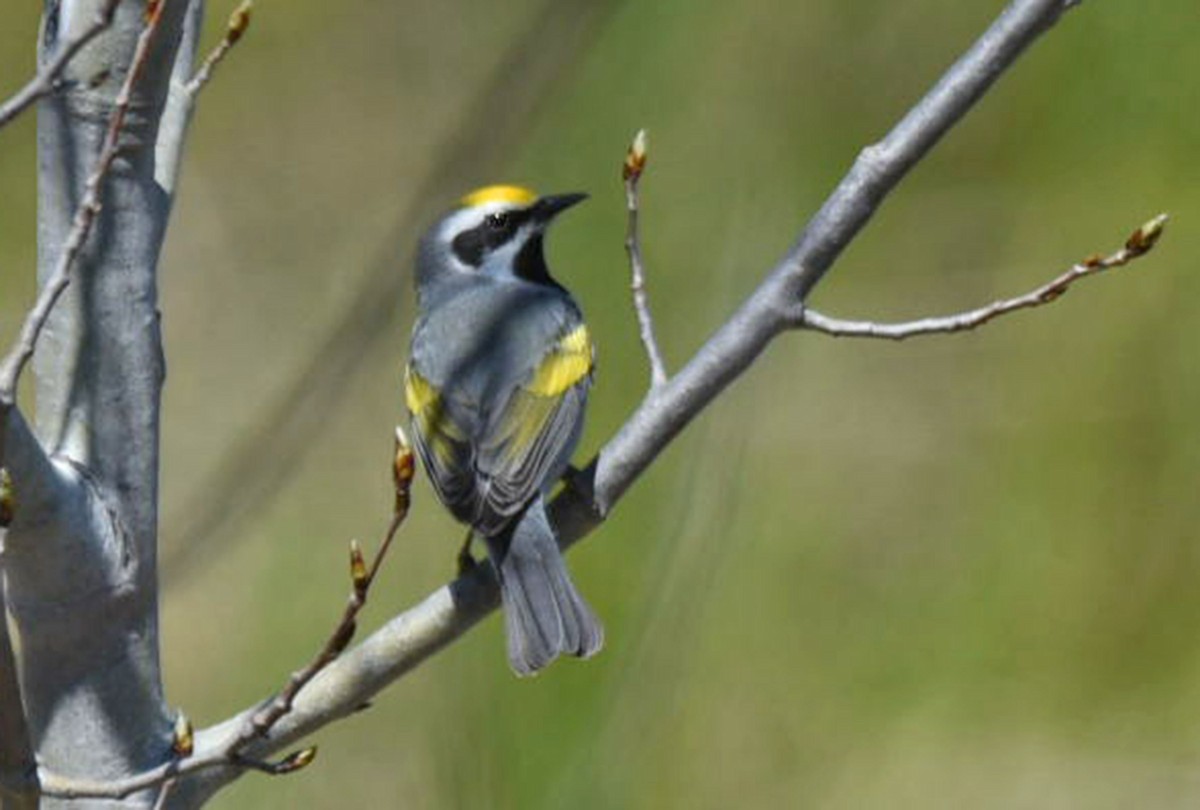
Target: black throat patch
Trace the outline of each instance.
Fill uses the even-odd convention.
[[[556,287],[560,286],[551,277],[544,257],[543,246],[543,234],[539,232],[532,235],[517,254],[515,262],[514,271],[518,277],[531,282]]]

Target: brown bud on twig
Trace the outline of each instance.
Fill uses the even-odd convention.
[[[194,730],[191,721],[181,710],[176,716],[173,733],[172,744],[172,750],[178,757],[189,757],[194,751]]]
[[[0,467],[0,528],[6,528],[10,526],[15,516],[16,504],[16,499],[12,484],[11,476],[6,468]]]
[[[251,20],[252,1],[244,0],[230,16],[227,29],[226,38],[231,45],[237,42],[244,34],[248,28]]]
[[[357,539],[351,539],[350,544],[350,570],[354,591],[361,598],[369,586],[370,578],[361,547]]]
[[[623,165],[622,176],[623,180],[636,182],[643,172],[647,161],[647,135],[645,129],[639,129],[630,145]]]
[[[395,514],[401,514],[406,513],[409,507],[411,486],[415,473],[415,464],[414,455],[410,444],[401,426],[395,426],[395,446],[393,462],[393,478],[395,490]]]
[[[1140,256],[1152,249],[1161,236],[1169,216],[1165,213],[1157,216],[1144,224],[1130,235],[1124,247],[1134,256]]]
[[[314,761],[317,753],[317,746],[312,746],[292,753],[272,764],[270,772],[274,775],[283,775],[293,773],[306,767]]]

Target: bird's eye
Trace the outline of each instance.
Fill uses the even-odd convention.
[[[488,227],[494,230],[502,230],[508,225],[508,215],[503,212],[488,214],[484,220]]]

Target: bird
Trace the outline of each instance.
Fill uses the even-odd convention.
[[[568,290],[551,276],[544,254],[545,231],[558,215],[588,197],[581,193],[540,196],[521,185],[491,185],[470,192],[431,226],[418,243],[415,270],[416,315],[404,381],[405,399],[417,453],[441,503],[469,529],[459,564],[473,564],[469,549],[473,537],[482,538],[500,586],[509,664],[518,676],[534,675],[563,654],[586,658],[600,651],[605,636],[601,624],[572,581],[547,514],[547,494],[566,471],[581,434],[595,363],[594,345],[580,309]]]

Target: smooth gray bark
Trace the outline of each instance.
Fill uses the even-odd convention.
[[[16,518],[5,539],[3,562],[7,604],[20,636],[17,660],[27,723],[40,766],[56,774],[115,779],[152,767],[170,756],[172,722],[163,699],[158,656],[157,580],[155,566],[158,489],[159,400],[164,373],[157,305],[156,267],[170,209],[170,197],[155,178],[158,130],[187,3],[168,0],[122,130],[120,151],[102,188],[102,208],[73,272],[71,284],[51,315],[35,356],[38,446],[15,410],[7,425],[4,463],[11,472],[17,499]],[[38,110],[39,200],[39,284],[44,284],[58,261],[144,25],[144,0],[122,0],[110,27],[78,53],[63,72],[64,88],[40,101]],[[39,51],[42,64],[94,17],[102,0],[66,0],[46,4]],[[113,806],[110,800],[43,800],[42,807]],[[123,801],[124,806],[144,806],[153,800],[153,791]]]

